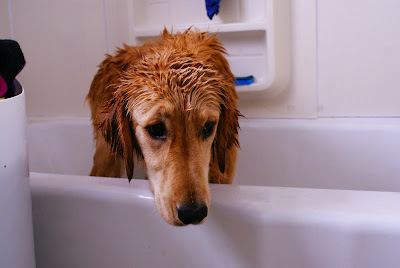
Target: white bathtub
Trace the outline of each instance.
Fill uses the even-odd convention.
[[[97,178],[84,176],[90,172],[93,149],[92,132],[88,119],[73,119],[69,120],[34,120],[29,127],[29,146],[36,259],[38,267],[277,267],[400,267],[400,120],[396,119],[329,119],[307,120],[241,120],[241,147],[235,185],[211,185],[212,203],[207,221],[200,226],[172,227],[165,223],[158,214],[147,181],[138,179],[128,184],[127,179]],[[143,171],[134,176],[142,179]]]

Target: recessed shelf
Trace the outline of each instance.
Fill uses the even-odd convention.
[[[198,24],[176,25],[165,25],[165,28],[170,31],[177,32],[182,32],[191,27],[195,28],[203,32],[208,32],[212,33],[221,32],[238,32],[251,31],[266,30],[266,24],[259,22],[254,22],[252,23],[239,23],[217,24]],[[149,37],[158,36],[162,30],[163,27],[138,26],[134,28],[134,34],[137,38],[144,37]]]
[[[192,0],[134,0],[132,38],[139,44],[156,37],[163,31],[164,27],[172,33],[183,32],[191,27],[200,30],[201,32],[218,33],[218,37],[226,49],[228,54],[227,59],[234,75],[239,77],[252,75],[256,78],[254,84],[236,87],[239,94],[246,94],[250,92],[260,92],[275,93],[283,90],[289,83],[291,65],[290,24],[291,0],[239,0],[221,1],[220,12],[211,22],[206,15],[204,1]]]

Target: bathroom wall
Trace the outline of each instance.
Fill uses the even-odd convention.
[[[9,14],[8,5],[7,1],[1,1],[0,4],[0,38],[11,38],[11,31]]]
[[[400,116],[400,32],[398,28],[400,24],[400,0],[382,0],[378,1],[368,0],[334,0],[326,1],[320,0],[318,4],[318,102],[318,115],[323,116]]]
[[[273,98],[259,99],[239,103],[242,113],[249,118],[300,118],[377,116],[390,117],[400,116],[400,77],[396,62],[400,62],[400,31],[396,30],[400,22],[400,18],[395,11],[400,9],[400,2],[393,0],[370,1],[360,0],[313,0],[301,1],[293,0],[291,6],[292,54],[291,85],[281,94]],[[104,57],[104,53],[111,53],[123,42],[133,44],[132,28],[133,0],[73,0],[65,1],[38,0],[34,1],[18,0],[1,0],[0,5],[0,38],[13,38],[19,41],[28,63],[19,77],[26,89],[27,101],[27,111],[29,116],[89,116],[89,110],[84,100],[97,66]]]

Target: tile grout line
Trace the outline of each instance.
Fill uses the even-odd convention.
[[[319,44],[318,39],[319,41],[319,34],[318,36],[319,30],[319,13],[318,15],[319,2],[320,1],[316,0],[315,5],[316,3],[315,10],[315,21],[316,27],[315,29],[316,37],[316,83],[317,90],[316,91],[316,110],[317,118],[321,117],[320,106],[320,95],[319,66]]]
[[[106,5],[105,1],[107,0],[102,0],[103,9],[103,13],[105,32],[106,49],[106,53],[109,54],[110,52],[109,45],[108,28],[107,14],[106,9]]]
[[[12,9],[11,0],[7,0],[8,8],[8,14],[10,29],[11,39],[15,39],[14,27],[13,20],[13,16]]]

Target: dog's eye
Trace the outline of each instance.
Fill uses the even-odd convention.
[[[162,123],[159,123],[149,126],[146,127],[146,130],[150,136],[154,139],[159,139],[163,140],[166,139],[166,129],[164,124]]]
[[[208,138],[213,132],[214,126],[215,126],[215,122],[209,122],[211,121],[207,122],[206,123],[203,128],[202,131],[202,135],[204,139]]]

